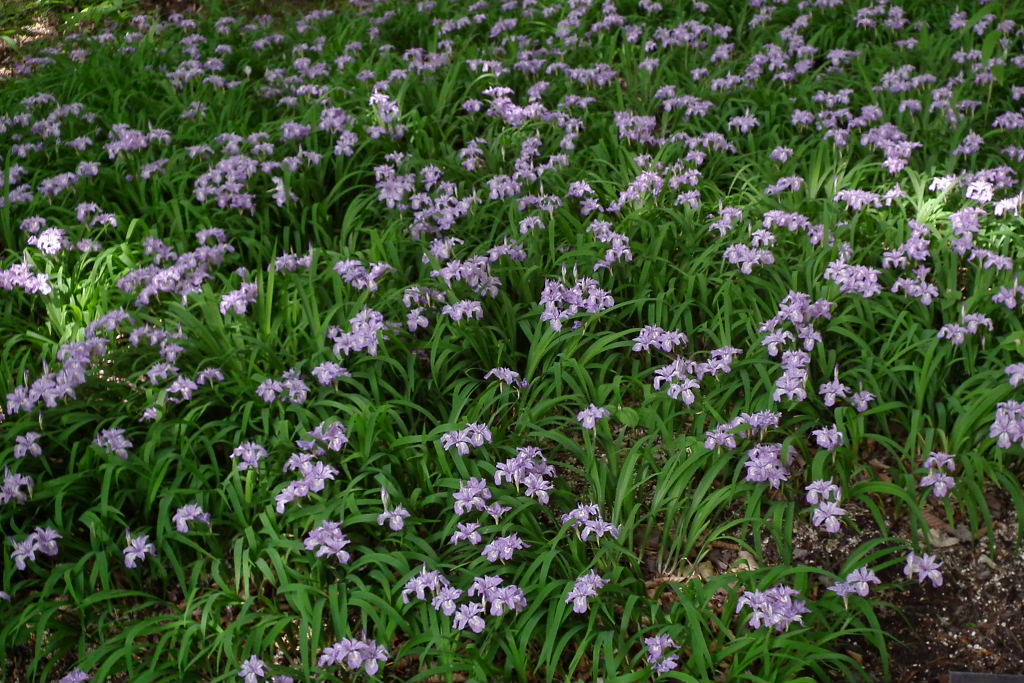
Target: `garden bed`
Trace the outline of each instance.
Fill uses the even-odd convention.
[[[0,531],[6,540],[0,600],[0,658],[11,681],[94,681],[587,680],[946,680],[951,669],[1024,674],[1022,485],[1024,334],[1021,315],[1024,12],[1010,2],[951,9],[935,3],[572,1],[358,1],[283,17],[153,2],[18,48],[0,95],[0,278]]]

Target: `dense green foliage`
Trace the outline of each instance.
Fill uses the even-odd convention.
[[[75,35],[27,60],[0,91],[0,468],[6,468],[0,517],[4,539],[0,648],[5,680],[54,680],[80,669],[98,681],[227,681],[276,675],[301,681],[384,680],[866,680],[856,650],[888,671],[888,638],[877,617],[888,593],[930,577],[928,512],[982,536],[992,526],[985,493],[999,488],[1024,512],[1020,479],[1024,408],[1014,400],[1023,371],[1016,261],[1024,256],[1020,207],[1024,85],[1023,10],[1007,2],[952,16],[944,4],[787,3],[515,2],[363,3],[294,20],[142,16]],[[486,595],[477,623],[430,599],[448,584],[467,615],[478,606],[470,587],[484,575],[502,578],[507,606]],[[331,645],[361,639],[385,649],[378,673],[358,649],[350,667]],[[807,503],[807,486],[828,480],[841,488],[840,513]],[[845,548],[823,564],[794,541],[808,530]],[[751,608],[782,585],[799,592],[756,620]],[[881,582],[846,596],[836,589],[865,567]],[[416,582],[429,571],[445,578],[416,597]],[[450,540],[472,522],[482,542]],[[601,578],[587,599],[578,580],[593,572]],[[184,506],[200,506],[182,532]]]

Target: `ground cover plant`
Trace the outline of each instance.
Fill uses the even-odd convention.
[[[356,2],[285,21],[220,13],[137,16],[76,33],[22,61],[0,90],[0,356],[3,582],[0,598],[0,661],[22,663],[3,677],[67,681],[612,680],[868,680],[865,658],[888,674],[890,638],[878,616],[893,595],[913,585],[943,586],[942,548],[934,548],[936,523],[991,535],[990,491],[1024,511],[1020,481],[1024,420],[1024,332],[1019,317],[1024,106],[1024,9],[1014,4],[771,2],[422,1]],[[844,558],[827,566],[804,562],[806,539],[842,538]]]

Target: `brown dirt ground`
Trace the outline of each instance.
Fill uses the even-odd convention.
[[[940,588],[916,585],[909,591],[892,596],[893,603],[904,612],[903,618],[894,611],[883,615],[883,625],[896,641],[892,648],[892,680],[898,683],[948,683],[950,670],[1024,675],[1024,554],[1016,541],[1020,520],[1008,513],[995,523],[995,543],[991,545],[988,536],[935,551],[943,563],[944,585]]]
[[[893,605],[879,610],[880,622],[890,638],[890,672],[885,676],[878,653],[863,643],[851,643],[847,653],[862,662],[875,681],[901,683],[948,683],[951,670],[1000,674],[1024,674],[1024,552],[1018,541],[1019,521],[1008,499],[993,493],[988,497],[994,521],[994,542],[986,533],[975,539],[963,523],[951,529],[932,512],[926,514],[934,547],[929,552],[942,562],[943,586],[913,583],[908,589],[875,594]],[[850,548],[878,534],[868,512],[847,501],[844,506],[862,531],[851,538],[849,532],[823,539],[820,530],[805,524],[795,530],[794,548],[807,548],[796,561],[838,572]],[[885,583],[904,583],[901,565],[878,573]],[[910,539],[905,523],[900,522],[890,532],[898,538]]]

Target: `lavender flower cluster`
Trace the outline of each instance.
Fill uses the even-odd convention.
[[[656,636],[645,638],[644,642],[647,648],[646,661],[651,668],[653,673],[660,675],[676,669],[679,665],[679,654],[669,652],[680,647],[669,635],[660,634]]]
[[[496,367],[488,371],[483,378],[485,380],[492,378],[492,377],[510,386],[522,389],[529,387],[529,382],[522,379],[521,375],[517,372],[505,367]]]
[[[830,480],[816,480],[806,487],[806,502],[816,506],[812,515],[812,524],[816,527],[824,526],[827,533],[837,533],[840,529],[842,517],[846,515],[846,511],[837,504],[841,501],[842,492],[841,488]]]
[[[589,607],[589,599],[597,596],[598,591],[610,582],[593,571],[589,573],[579,577],[571,590],[565,600],[566,603],[572,603],[573,611],[580,614],[588,612]]]
[[[574,283],[571,288],[555,280],[546,280],[540,303],[545,309],[540,318],[541,322],[548,322],[553,331],[560,331],[565,321],[582,313],[596,314],[614,306],[614,298],[606,291],[601,289],[597,281],[589,277],[576,278],[574,272]],[[580,327],[581,323],[577,321],[575,326]]]
[[[459,456],[468,456],[471,448],[479,448],[492,441],[493,437],[487,425],[482,423],[474,423],[461,430],[450,431],[442,435],[441,444],[445,451],[455,450]]]
[[[10,468],[5,466],[3,483],[0,487],[0,506],[12,501],[22,505],[27,503],[33,492],[35,485],[34,479],[30,476],[11,471]]]
[[[55,557],[59,551],[57,540],[63,536],[51,527],[43,528],[36,527],[34,531],[19,543],[12,538],[10,540],[14,549],[10,556],[14,563],[17,570],[22,571],[26,569],[28,561],[35,561],[37,552],[48,556]]]
[[[924,467],[928,469],[928,474],[921,478],[918,487],[931,487],[932,494],[939,498],[944,498],[955,485],[954,479],[943,471],[956,472],[955,455],[942,452],[932,451],[924,462]]]
[[[405,520],[409,518],[411,514],[403,505],[396,505],[393,509],[389,509],[390,499],[390,495],[386,488],[381,487],[381,499],[383,511],[377,518],[377,524],[380,526],[387,524],[392,531],[401,531],[405,525]]]
[[[621,535],[618,526],[603,519],[599,507],[592,503],[579,503],[576,509],[560,516],[560,523],[564,526],[568,525],[572,529],[576,530],[581,540],[587,541],[591,535],[598,539],[603,538],[606,534],[616,539]]]
[[[833,592],[840,596],[844,601],[844,605],[848,604],[849,596],[854,594],[863,597],[867,597],[870,592],[870,584],[880,584],[881,582],[874,572],[866,567],[862,567],[848,574],[844,581],[835,583],[833,586],[828,587],[828,590]]]
[[[513,483],[518,491],[521,486],[525,487],[524,493],[527,497],[534,498],[541,504],[545,505],[549,503],[549,493],[553,490],[554,486],[551,480],[556,474],[555,468],[549,464],[539,448],[532,446],[518,447],[516,456],[498,464],[493,478],[495,486],[499,486],[505,483]]]
[[[780,632],[788,630],[789,626],[794,623],[803,623],[803,615],[810,612],[804,601],[794,599],[800,592],[788,586],[779,584],[764,591],[753,590],[746,590],[740,597],[737,603],[736,610],[737,614],[746,607],[750,607],[753,612],[748,622],[749,626],[753,628],[771,627]]]
[[[203,510],[203,508],[196,504],[187,504],[176,511],[171,520],[179,533],[188,533],[190,529],[187,523],[195,521],[201,522],[209,526],[212,524],[212,520],[211,515]]]
[[[315,551],[317,557],[335,557],[340,564],[347,564],[351,558],[351,554],[343,549],[351,542],[341,529],[341,522],[325,521],[322,525],[312,530],[304,541],[304,546],[307,550]]]
[[[323,668],[340,665],[351,671],[363,670],[367,675],[374,675],[379,671],[380,662],[388,662],[389,654],[387,649],[372,640],[346,638],[324,649],[317,661],[318,667]]]
[[[149,542],[149,535],[141,535],[133,538],[126,528],[125,533],[127,546],[123,550],[125,567],[129,569],[136,569],[138,561],[144,561],[148,556],[156,553],[156,546]]]
[[[697,392],[701,387],[700,381],[706,376],[716,377],[721,374],[729,374],[732,370],[732,364],[735,357],[744,353],[739,349],[732,347],[724,347],[710,350],[710,356],[707,361],[697,362],[678,355],[670,364],[655,370],[653,382],[655,390],[663,390],[670,398],[681,401],[684,405],[691,406],[697,399]]]
[[[943,577],[939,568],[943,562],[937,561],[934,555],[924,554],[919,556],[912,552],[909,552],[906,558],[906,563],[903,572],[908,579],[912,579],[916,575],[922,585],[926,580],[930,580],[933,587],[941,587],[943,584]]]
[[[409,604],[412,596],[421,601],[428,601],[428,592],[432,594],[429,600],[434,610],[452,618],[452,627],[456,630],[469,630],[477,634],[482,633],[486,627],[485,615],[500,617],[510,611],[521,612],[527,605],[523,591],[516,585],[502,585],[505,581],[499,576],[482,576],[474,578],[470,587],[465,591],[454,587],[448,579],[437,570],[429,571],[424,566],[418,575],[413,576],[406,584],[402,592],[403,604]],[[464,597],[468,598],[464,603],[459,601]],[[477,601],[467,600],[476,597]]]
[[[339,422],[322,422],[310,432],[312,439],[299,439],[294,442],[300,450],[289,457],[283,468],[285,472],[296,471],[301,474],[301,478],[286,485],[275,497],[277,514],[284,514],[287,504],[315,493],[319,493],[325,489],[327,481],[335,479],[339,470],[319,460],[329,451],[338,452],[348,443],[347,429]]]

